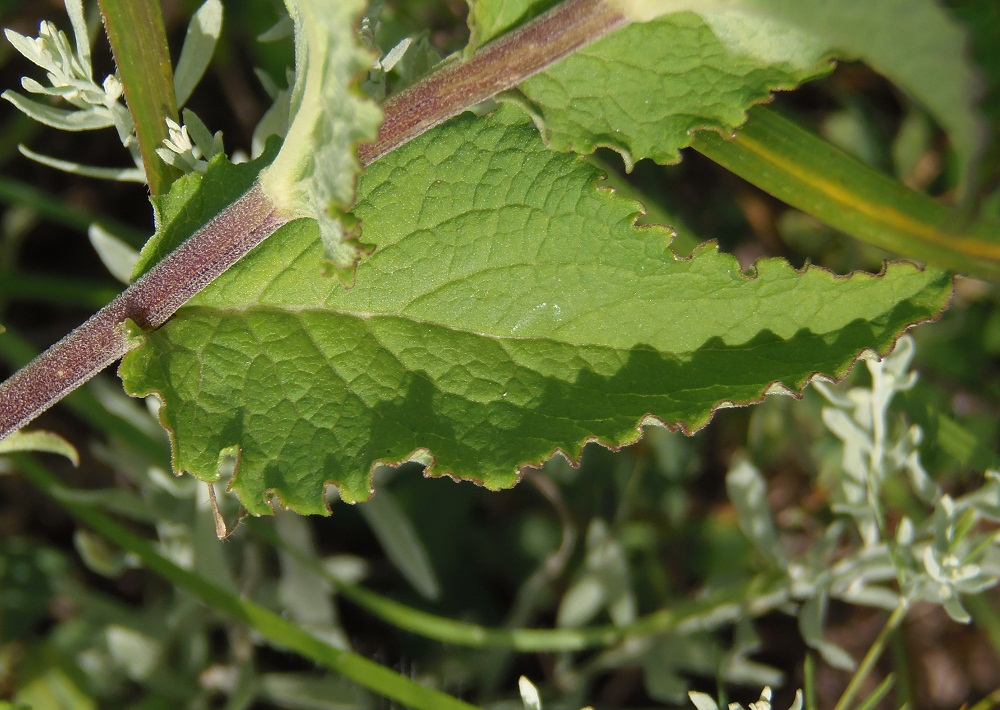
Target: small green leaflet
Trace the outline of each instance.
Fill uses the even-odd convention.
[[[300,513],[325,513],[324,484],[334,482],[348,501],[368,498],[373,464],[435,457],[433,472],[477,481],[491,488],[511,486],[523,464],[542,462],[558,449],[575,457],[590,438],[615,446],[636,439],[639,424],[659,420],[691,430],[704,425],[718,405],[757,402],[775,381],[799,390],[816,371],[840,377],[866,347],[885,353],[905,327],[939,314],[950,297],[949,277],[904,263],[890,264],[884,275],[840,277],[816,268],[799,273],[778,259],[760,261],[755,279],[742,274],[735,259],[707,244],[686,261],[672,257],[667,230],[632,226],[640,205],[600,186],[598,171],[576,157],[549,151],[522,113],[508,106],[485,118],[462,117],[445,124],[376,162],[362,175],[355,212],[377,251],[357,268],[357,286],[349,290],[321,275],[316,223],[306,219],[290,223],[206,289],[121,363],[120,373],[130,394],[158,393],[165,403],[159,415],[174,439],[174,467],[214,481],[221,451],[239,451],[239,468],[232,486],[252,514],[268,514],[271,494]],[[167,202],[160,216],[165,226],[178,217]],[[215,165],[221,171],[252,168]]]

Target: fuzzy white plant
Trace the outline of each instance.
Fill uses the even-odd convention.
[[[40,154],[24,146],[18,146],[24,156],[50,167],[82,176],[128,182],[145,182],[146,178],[132,117],[125,104],[121,82],[114,74],[99,82],[94,78],[90,35],[84,9],[84,0],[64,0],[73,35],[73,41],[51,21],[42,20],[37,37],[28,37],[7,28],[4,32],[9,42],[24,57],[45,71],[46,83],[24,76],[20,82],[26,94],[9,90],[0,95],[32,119],[50,127],[73,132],[114,128],[133,163],[132,167],[114,168],[93,166]],[[175,77],[175,90],[178,105],[184,104],[208,67],[221,30],[222,8],[220,0],[207,0],[192,18],[177,66]],[[221,133],[212,134],[193,113],[185,110],[183,126],[167,119],[169,135],[157,152],[167,163],[186,171],[205,170],[206,160],[223,151]]]

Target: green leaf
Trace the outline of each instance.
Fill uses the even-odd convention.
[[[969,41],[963,28],[934,0],[841,0],[835,3],[821,0],[613,0],[629,17],[643,22],[667,13],[692,10],[699,13],[731,48],[782,52],[801,41],[847,58],[863,60],[923,104],[949,135],[966,171],[984,147],[985,125],[977,109],[981,81],[969,57]],[[645,52],[649,45],[635,45],[635,53]]]
[[[950,136],[963,165],[969,167],[982,150],[985,133],[978,107],[979,77],[970,59],[965,31],[933,0],[844,1],[833,4],[818,0],[608,0],[638,22],[581,51],[520,86],[533,113],[543,121],[552,144],[559,149],[588,153],[600,145],[621,151],[627,164],[648,157],[662,163],[677,162],[677,149],[689,144],[688,132],[704,128],[734,129],[743,123],[742,111],[766,99],[771,91],[795,86],[828,70],[824,58],[834,56],[864,60],[925,106]],[[527,0],[478,0],[469,15],[473,44],[482,44],[534,13],[538,3]]]
[[[511,29],[521,24],[554,4],[554,0],[469,0],[469,13],[467,21],[470,31],[469,45],[466,51],[470,52]]]
[[[18,452],[40,452],[57,454],[65,457],[75,465],[79,465],[79,455],[75,447],[60,436],[46,431],[17,431],[0,442],[0,455]]]
[[[735,508],[739,524],[744,533],[757,549],[772,563],[784,567],[787,562],[779,541],[772,514],[768,504],[766,484],[760,472],[748,460],[740,459],[731,467],[726,477],[727,493]]]
[[[206,0],[202,6],[195,12],[189,24],[182,49],[174,72],[174,83],[177,106],[185,105],[207,69],[209,65],[222,29],[223,15],[223,7],[220,0]]]
[[[367,4],[362,0],[354,0],[332,3],[319,0],[285,0],[295,26],[296,77],[291,96],[291,122],[284,145],[272,164],[260,177],[261,185],[279,211],[287,215],[318,219],[326,257],[341,272],[352,269],[361,254],[354,235],[344,229],[338,216],[352,208],[359,165],[356,156],[356,145],[374,139],[382,114],[375,103],[359,94],[355,86],[356,80],[371,67],[375,56],[361,47],[356,25]]]
[[[871,244],[936,266],[995,280],[1000,277],[1000,224],[996,220],[984,219],[974,225],[967,225],[958,213],[930,197],[914,191],[842,152],[837,148],[762,105],[749,110],[750,119],[732,139],[727,140],[711,132],[700,133],[693,140],[693,147],[714,161],[789,204],[821,219],[828,224]]]
[[[143,246],[132,274],[133,281],[148,270],[210,220],[248,191],[257,179],[261,171],[274,157],[273,143],[271,148],[254,161],[237,165],[228,162],[224,155],[219,155],[209,163],[205,174],[191,173],[184,175],[173,184],[169,194],[151,197],[158,231]]]
[[[389,559],[413,587],[426,599],[435,600],[440,596],[440,587],[427,549],[421,542],[419,533],[396,500],[389,489],[382,487],[377,494],[357,508],[370,528]]]
[[[597,170],[575,156],[550,152],[520,113],[507,107],[486,118],[463,117],[443,125],[374,163],[362,176],[356,211],[377,251],[357,268],[358,287],[348,290],[320,275],[316,222],[292,221],[206,289],[121,363],[120,374],[133,396],[158,393],[165,403],[159,414],[173,437],[175,468],[215,481],[220,452],[237,446],[240,465],[231,486],[253,514],[268,513],[271,492],[298,512],[325,512],[323,485],[334,481],[347,501],[368,498],[373,464],[436,456],[433,472],[476,480],[493,489],[513,485],[523,464],[543,461],[559,448],[575,458],[589,438],[614,446],[636,439],[638,423],[659,420],[691,431],[705,425],[718,405],[757,402],[776,381],[798,390],[818,371],[841,377],[865,347],[885,353],[903,328],[939,314],[951,295],[948,276],[901,263],[887,266],[884,274],[840,277],[816,268],[799,273],[780,259],[761,260],[754,278],[742,274],[736,260],[708,244],[685,261],[672,257],[666,229],[633,227],[640,205],[599,187]],[[178,213],[159,215],[168,230]]]
[[[632,24],[580,50],[548,70],[518,85],[526,108],[538,119],[550,144],[556,149],[589,154],[599,145],[620,151],[628,166],[645,157],[660,163],[677,163],[679,150],[690,143],[692,131],[709,127],[728,131],[743,124],[748,107],[768,99],[774,90],[790,89],[831,69],[824,59],[826,46],[801,32],[789,34],[755,17],[731,15],[713,25],[693,13],[677,13],[643,23]]]

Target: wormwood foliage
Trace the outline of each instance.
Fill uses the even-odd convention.
[[[361,0],[333,4],[291,1],[287,3],[295,24],[295,51],[297,72],[290,99],[291,123],[286,141],[273,163],[261,175],[261,182],[279,209],[300,216],[312,217],[318,224],[326,255],[335,269],[349,271],[358,259],[358,249],[336,216],[351,207],[358,168],[355,145],[374,138],[382,114],[374,103],[357,95],[355,77],[371,65],[375,58],[361,44],[353,24],[367,4]]]

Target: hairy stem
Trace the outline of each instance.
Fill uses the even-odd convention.
[[[176,310],[290,219],[278,213],[268,196],[256,185],[129,287],[120,296],[0,385],[0,440],[19,429],[137,345],[139,339],[128,336],[129,321],[146,331],[161,326]],[[385,120],[375,141],[359,147],[359,161],[363,167],[449,118],[517,84],[578,49],[628,23],[610,0],[567,0],[523,26],[484,46],[467,61],[448,65],[388,101],[384,107]],[[103,6],[115,0],[101,0]]]
[[[146,331],[159,327],[182,305],[288,220],[276,214],[268,197],[256,185],[88,320],[0,385],[0,440],[27,423],[137,345],[137,339],[129,336],[129,321]]]
[[[606,0],[567,0],[527,24],[487,44],[466,61],[448,66],[388,100],[384,107],[385,117],[376,140],[359,148],[359,162],[366,165],[437,125],[469,108],[514,86],[589,43],[627,24],[627,19]]]

